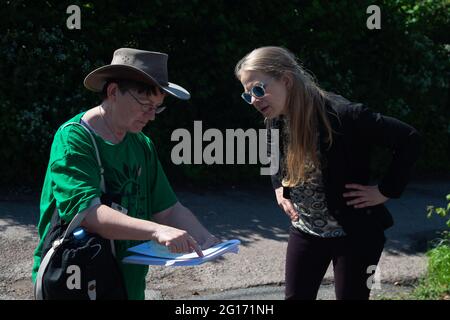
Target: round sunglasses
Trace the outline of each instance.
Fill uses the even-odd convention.
[[[259,82],[251,88],[249,92],[243,92],[241,95],[241,96],[245,102],[249,103],[247,104],[252,104],[252,96],[256,98],[261,98],[266,94],[265,89],[265,85],[263,82]]]

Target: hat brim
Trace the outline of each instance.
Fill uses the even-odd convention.
[[[151,85],[155,85],[159,87],[164,91],[177,98],[184,100],[190,99],[190,93],[182,87],[169,81],[167,85],[159,84],[155,79],[145,72],[141,71],[141,70],[129,65],[113,64],[115,65],[107,65],[96,69],[87,75],[84,80],[84,86],[89,90],[96,92],[101,92],[107,80],[112,79],[124,79],[137,81]]]

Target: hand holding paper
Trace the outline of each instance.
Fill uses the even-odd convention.
[[[214,246],[220,243],[221,242],[218,238],[211,234],[209,234],[209,235],[203,242],[199,243],[200,246],[202,250],[204,250]]]
[[[200,256],[202,256],[201,247],[187,231],[183,230],[173,227],[165,225],[160,225],[155,234],[156,241],[161,244],[164,245],[173,252],[190,252],[195,251]]]
[[[124,263],[142,264],[146,265],[187,266],[198,265],[217,258],[228,252],[238,253],[240,241],[238,240],[230,240],[217,244],[210,248],[203,250],[203,257],[199,257],[196,253],[183,254],[170,252],[167,247],[158,244],[152,241],[147,242],[128,249],[128,251],[136,253],[123,259]]]

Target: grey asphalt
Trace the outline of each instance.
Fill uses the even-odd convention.
[[[230,254],[220,263],[185,269],[157,267],[151,268],[148,287],[154,298],[165,299],[266,299],[283,299],[284,260],[289,222],[277,206],[271,189],[263,187],[251,190],[236,188],[217,192],[204,192],[193,198],[191,193],[178,192],[181,201],[199,215],[203,223],[209,227],[216,234],[226,239],[237,238],[242,240],[241,253],[236,256]],[[438,236],[438,232],[445,227],[445,219],[438,217],[426,218],[426,207],[430,205],[445,206],[445,195],[450,193],[450,181],[411,182],[400,199],[391,199],[386,204],[394,216],[395,226],[386,232],[387,242],[379,265],[381,282],[380,289],[373,289],[372,297],[385,297],[398,296],[411,291],[411,285],[426,273],[427,261],[425,254],[428,247],[428,242]],[[333,274],[330,266],[317,299],[334,299]],[[189,281],[185,281],[181,287],[170,282],[189,274]],[[156,278],[152,275],[163,275]]]
[[[284,273],[284,262],[289,221],[276,204],[270,182],[266,184],[252,187],[234,187],[211,190],[195,191],[179,188],[175,189],[180,201],[194,212],[206,227],[222,239],[237,239],[241,241],[240,254],[228,254],[218,260],[195,267],[151,267],[148,274],[146,295],[148,299],[235,299],[283,299]],[[436,237],[438,231],[445,227],[445,219],[436,216],[431,219],[426,219],[426,207],[430,205],[443,206],[445,202],[445,195],[450,193],[450,180],[444,180],[412,182],[405,191],[401,199],[389,200],[386,204],[393,214],[396,225],[386,232],[388,240],[379,265],[381,283],[379,289],[373,290],[372,297],[394,297],[411,291],[412,286],[426,271],[427,259],[425,253],[428,241]],[[36,230],[38,215],[38,198],[20,199],[13,197],[1,197],[0,202],[0,299],[31,299],[30,271],[32,264],[32,253],[38,240]],[[326,275],[317,299],[334,299],[333,277],[331,267]]]

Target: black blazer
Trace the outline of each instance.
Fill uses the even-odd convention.
[[[352,103],[339,96],[332,96],[326,103],[327,114],[333,130],[333,143],[329,149],[325,140],[326,132],[323,123],[318,123],[321,158],[320,158],[325,194],[330,214],[334,216],[348,234],[364,234],[370,231],[383,231],[393,225],[392,215],[383,204],[357,209],[347,205],[348,198],[343,198],[343,193],[350,191],[345,188],[345,184],[354,183],[365,185],[370,185],[370,158],[372,146],[377,145],[389,148],[392,153],[392,159],[386,173],[378,184],[380,192],[388,198],[399,198],[408,183],[412,168],[419,155],[420,143],[420,137],[416,129],[394,118],[372,112],[361,104]],[[272,182],[274,189],[281,187],[281,175],[272,175]],[[289,199],[289,188],[284,188],[283,196]],[[280,139],[280,152],[283,152],[282,139]],[[283,121],[279,121],[280,126]]]

